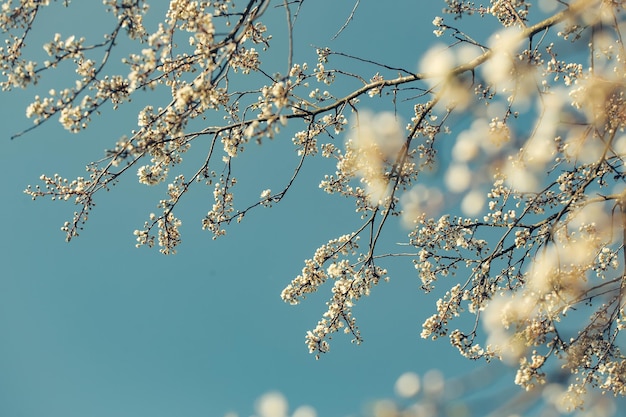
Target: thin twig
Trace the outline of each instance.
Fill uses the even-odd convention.
[[[356,10],[360,3],[360,0],[357,0],[348,18],[341,28],[339,30],[331,39],[332,40],[336,39],[341,33],[348,25],[353,18],[355,14]]]

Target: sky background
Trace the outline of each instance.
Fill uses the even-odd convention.
[[[309,403],[322,416],[358,415],[374,399],[393,396],[393,383],[406,370],[422,374],[436,367],[448,375],[463,373],[477,365],[459,357],[446,340],[431,342],[420,339],[421,322],[433,312],[435,297],[423,295],[410,260],[389,264],[391,282],[380,285],[354,310],[365,341],[360,347],[350,343],[350,337],[335,336],[330,352],[317,361],[307,351],[303,337],[322,315],[329,288],[296,307],[281,302],[280,292],[299,271],[318,246],[353,229],[356,221],[352,202],[325,194],[317,188],[325,167],[310,164],[281,204],[249,214],[243,223],[229,228],[227,236],[214,242],[209,232],[200,230],[200,221],[211,205],[211,190],[207,188],[192,191],[177,214],[183,221],[183,243],[175,256],[162,256],[157,250],[135,249],[133,230],[139,229],[162,195],[163,188],[140,186],[132,174],[108,193],[100,196],[83,233],[68,245],[59,227],[73,215],[73,204],[31,199],[22,192],[28,184],[37,185],[39,175],[57,173],[70,179],[84,174],[85,164],[102,156],[103,149],[136,126],[136,107],[131,105],[118,112],[107,111],[79,136],[66,133],[55,120],[12,142],[8,137],[30,125],[23,112],[35,93],[68,84],[62,73],[31,90],[2,93],[0,100],[3,143],[0,153],[1,218],[5,221],[0,248],[0,416],[14,417],[120,417],[221,416],[232,410],[244,417],[253,413],[254,400],[267,391],[278,390],[286,394],[292,408]],[[350,15],[354,2],[304,2],[295,30],[295,43],[307,46],[296,51],[296,62],[315,63],[314,44],[415,70],[420,55],[435,39],[430,21],[441,12],[442,2],[395,1],[396,11],[381,11],[379,2],[361,2],[353,22],[334,42],[330,39]],[[287,133],[234,161],[247,179],[240,187],[242,201],[253,202],[263,188],[280,189],[298,161]],[[32,33],[32,48],[55,33],[83,35],[94,41],[111,25],[111,16],[103,12],[101,2],[76,2],[68,11],[55,3],[47,13],[44,25]],[[278,54],[285,43],[283,14],[270,10],[265,22],[274,36]],[[386,245],[405,240],[406,231],[391,223]],[[271,31],[272,19],[281,19],[279,29]],[[387,107],[372,105],[375,110],[392,110],[390,102]]]

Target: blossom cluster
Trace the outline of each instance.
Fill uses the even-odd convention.
[[[472,1],[446,0],[445,16],[433,19],[434,35],[447,43],[434,45],[413,68],[401,68],[321,47],[308,51],[315,63],[295,62],[291,45],[281,68],[266,53],[275,43],[263,16],[273,12],[269,0],[251,0],[242,5],[229,0],[197,1],[172,0],[158,25],[147,25],[147,3],[140,0],[104,0],[104,8],[113,16],[111,29],[100,43],[89,43],[81,36],[56,33],[43,47],[48,59],[39,65],[24,47],[33,22],[43,16],[48,1],[5,2],[0,12],[0,25],[7,38],[0,50],[3,90],[29,87],[67,64],[77,74],[73,84],[39,93],[25,111],[36,127],[56,117],[69,132],[80,133],[108,102],[115,110],[155,90],[167,93],[167,100],[137,109],[137,128],[115,141],[103,158],[87,166],[88,176],[68,180],[58,175],[41,177],[44,186],[27,188],[29,196],[73,201],[80,208],[63,228],[69,240],[78,234],[92,209],[95,194],[129,175],[147,186],[163,187],[165,196],[136,235],[137,246],[159,246],[162,253],[174,253],[181,240],[181,221],[173,214],[189,190],[199,184],[212,188],[212,201],[200,225],[216,238],[225,234],[228,224],[241,221],[251,209],[278,204],[294,184],[306,159],[321,157],[335,165],[318,183],[321,190],[352,199],[360,223],[356,229],[321,245],[281,295],[293,305],[324,286],[330,287],[326,312],[305,337],[307,348],[317,356],[328,351],[333,334],[344,331],[357,343],[362,340],[352,307],[388,276],[381,264],[393,256],[411,258],[421,290],[442,293],[422,329],[423,338],[447,338],[467,358],[501,359],[518,367],[516,382],[529,390],[549,382],[548,369],[554,362],[569,373],[567,397],[575,407],[590,386],[621,395],[626,393],[623,371],[626,359],[619,346],[625,321],[624,280],[626,197],[626,47],[623,43],[624,2],[600,0],[543,3],[520,0],[494,0],[478,7]],[[252,202],[242,206],[236,195],[239,158],[270,139],[292,147],[296,167],[283,188],[256,183]],[[410,229],[405,246],[413,251],[382,255],[378,245],[396,216]],[[501,26],[486,41],[470,35],[459,26],[469,19],[489,19]],[[110,73],[111,50],[124,39],[132,50],[122,61],[127,73]],[[287,39],[292,44],[297,2],[285,2]],[[458,316],[474,315],[474,324],[467,329],[453,328]],[[356,64],[369,66],[362,75],[350,68]],[[389,111],[367,110],[383,103]],[[203,158],[187,158],[191,150]],[[182,175],[194,163],[191,174]]]

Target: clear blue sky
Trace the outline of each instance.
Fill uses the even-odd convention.
[[[323,416],[355,415],[371,399],[391,396],[395,379],[406,370],[421,373],[437,367],[449,375],[475,365],[460,358],[444,340],[435,344],[419,339],[421,321],[432,312],[434,299],[420,293],[418,279],[409,261],[390,267],[391,283],[381,285],[355,310],[366,343],[356,347],[341,335],[334,338],[331,352],[317,362],[306,350],[303,334],[321,318],[329,292],[311,298],[298,308],[284,304],[278,295],[322,242],[352,230],[354,209],[341,198],[325,196],[316,186],[324,172],[308,166],[294,191],[280,205],[252,213],[241,225],[230,228],[226,237],[216,241],[200,229],[200,219],[210,206],[210,189],[192,193],[179,212],[183,222],[183,241],[177,256],[164,257],[155,250],[135,249],[132,231],[140,227],[161,196],[162,189],[149,189],[130,177],[100,198],[82,235],[67,245],[59,228],[75,209],[71,204],[46,201],[33,202],[21,192],[29,184],[37,184],[39,175],[57,173],[70,178],[84,174],[84,164],[101,156],[104,148],[136,125],[136,110],[133,106],[95,121],[87,132],[73,137],[54,122],[11,142],[9,136],[29,125],[23,111],[35,92],[30,90],[0,94],[3,143],[0,155],[1,217],[5,224],[0,249],[0,415],[10,417],[121,417],[220,416],[229,411],[250,416],[255,399],[270,389],[285,393],[293,407],[309,403]],[[443,2],[422,2],[417,11],[412,0],[394,1],[394,10],[381,9],[381,2],[362,2],[352,23],[336,41],[329,40],[349,15],[354,2],[305,2],[296,29],[297,44],[327,46],[363,57],[416,68],[419,55],[433,40],[431,20],[440,12]],[[242,185],[253,200],[263,188],[279,189],[296,162],[288,134],[253,151],[259,159],[243,157],[237,168],[264,181]],[[44,32],[95,36],[111,17],[102,13],[101,1],[72,5],[71,15],[55,4],[51,24],[33,35],[33,45]],[[296,51],[296,61],[315,62],[313,47]],[[44,81],[40,91],[64,85],[64,78]],[[402,241],[405,232],[397,227],[397,237],[389,236],[390,243]],[[273,32],[278,46],[285,33]]]

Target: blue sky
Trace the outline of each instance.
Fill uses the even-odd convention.
[[[231,410],[245,416],[252,413],[254,400],[268,390],[283,391],[293,407],[310,403],[321,416],[342,416],[358,413],[369,400],[393,395],[393,382],[405,371],[423,372],[438,367],[449,375],[470,369],[475,365],[460,358],[444,340],[434,343],[419,339],[421,321],[432,313],[434,298],[420,293],[418,279],[409,261],[390,265],[391,283],[381,285],[355,310],[365,341],[361,346],[353,346],[347,337],[334,337],[331,352],[317,361],[307,353],[303,334],[317,322],[324,310],[327,292],[311,297],[298,308],[284,304],[278,295],[319,245],[350,230],[355,220],[351,202],[324,194],[316,187],[324,172],[314,164],[306,167],[295,188],[280,205],[251,213],[241,225],[230,227],[227,236],[214,242],[208,232],[200,231],[200,220],[210,206],[210,189],[199,189],[190,194],[178,215],[183,221],[183,242],[177,255],[166,257],[153,250],[135,249],[133,233],[153,210],[162,190],[140,186],[132,175],[100,198],[81,236],[68,244],[59,228],[75,209],[70,203],[33,201],[21,191],[29,184],[37,184],[39,175],[57,173],[70,178],[84,174],[84,164],[101,156],[103,149],[136,125],[136,110],[131,105],[116,113],[107,112],[84,133],[74,137],[53,122],[11,142],[9,136],[29,125],[23,111],[36,91],[27,90],[0,94],[3,145],[0,154],[0,184],[3,194],[0,216],[5,220],[0,256],[3,267],[0,279],[0,415],[16,417],[220,416]],[[296,42],[303,45],[317,44],[371,59],[416,68],[419,54],[433,41],[431,19],[441,11],[441,2],[424,2],[418,13],[381,12],[379,2],[362,2],[353,22],[336,41],[329,40],[350,14],[353,2],[328,7],[305,1],[296,29]],[[279,189],[297,162],[287,134],[252,150],[236,164],[251,181],[241,186],[253,200],[263,188]],[[55,4],[49,24],[40,32],[96,35],[99,25],[107,22],[100,2],[73,5],[68,13]],[[296,51],[296,61],[315,62],[313,47]],[[388,244],[402,241],[406,232],[392,224]],[[63,76],[42,82],[41,91],[65,82]],[[410,0],[395,2],[398,9],[414,9]],[[274,33],[277,45],[284,41],[279,33]],[[79,29],[69,32],[76,21]]]

